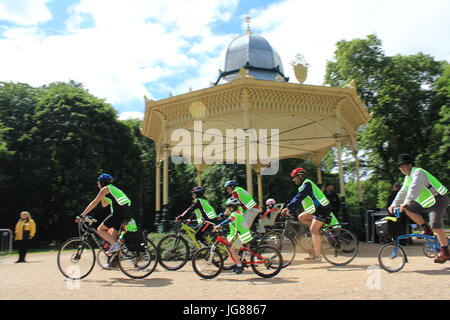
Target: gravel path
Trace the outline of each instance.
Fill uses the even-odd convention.
[[[213,280],[205,280],[198,277],[193,271],[190,263],[179,271],[169,272],[158,266],[155,272],[145,279],[141,280],[130,279],[119,271],[105,271],[96,266],[89,276],[77,283],[69,281],[59,272],[56,262],[56,253],[28,254],[28,263],[15,264],[16,255],[0,259],[0,299],[53,300],[117,299],[174,300],[235,300],[237,291],[240,296],[255,300],[323,300],[334,299],[347,300],[376,299],[391,300],[414,299],[423,300],[429,299],[446,300],[450,299],[450,262],[443,264],[435,264],[432,259],[423,256],[421,245],[405,246],[410,261],[401,272],[390,274],[378,268],[376,255],[380,245],[361,243],[358,256],[350,265],[343,267],[334,267],[326,263],[312,263],[303,261],[306,255],[299,253],[293,265],[285,269],[277,276],[271,279],[260,278],[249,269],[238,275],[228,272],[224,272]]]

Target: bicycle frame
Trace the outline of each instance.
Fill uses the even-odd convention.
[[[261,264],[265,263],[265,259],[260,254],[256,253],[246,246],[243,246],[238,250],[244,252],[249,252],[251,256],[254,256],[261,260],[254,262],[249,262],[244,259],[244,254],[241,260],[241,263],[246,266],[254,264]],[[214,251],[215,248],[217,243],[219,243],[223,245],[226,249],[229,255],[235,264],[237,264],[237,261],[235,261],[230,251],[230,249],[233,244],[220,235],[218,235],[216,239],[216,241],[211,248],[211,251]]]
[[[194,229],[190,227],[185,223],[182,223],[180,229],[178,233],[178,236],[180,236],[184,233],[186,234],[198,250],[199,249],[201,248],[201,245],[199,241],[198,242],[195,236],[195,229]],[[211,240],[209,235],[206,235],[205,237],[206,241]],[[211,224],[213,223],[206,222],[206,223]]]

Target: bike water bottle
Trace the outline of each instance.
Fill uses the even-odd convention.
[[[399,218],[401,217],[401,213],[400,208],[396,208],[394,209],[395,215],[398,219]]]

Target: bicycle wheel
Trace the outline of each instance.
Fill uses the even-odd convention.
[[[423,248],[423,252],[426,257],[430,258],[434,258],[436,257],[438,253],[434,248],[434,241],[425,239],[424,241]]]
[[[283,259],[283,268],[287,267],[292,263],[295,258],[296,252],[296,241],[292,238],[286,235],[283,235],[277,232],[272,231],[264,235],[261,240],[260,245],[267,245],[272,246],[279,250],[282,255]]]
[[[111,267],[108,262],[109,261],[109,257],[108,257],[103,249],[98,249],[97,252],[96,256],[97,258],[97,262],[102,269],[107,270],[111,270]]]
[[[378,259],[380,266],[386,271],[391,272],[397,272],[401,270],[404,266],[407,260],[405,252],[401,246],[393,242],[385,244],[381,247],[378,253]]]
[[[146,277],[151,274],[154,270],[156,266],[156,261],[157,261],[148,248],[144,246],[144,248],[140,251],[131,251],[124,247],[122,249],[118,254],[119,260],[119,267],[123,273],[131,278],[136,279],[141,279]]]
[[[325,231],[322,243],[321,250],[325,260],[334,265],[339,266],[345,265],[349,263],[356,257],[358,249],[358,242],[356,236],[351,232],[345,229],[341,228],[333,228]]]
[[[259,246],[255,251],[251,258],[251,267],[256,274],[264,278],[269,278],[273,277],[279,273],[283,267],[283,259],[281,254],[277,248],[270,246]]]
[[[311,255],[314,253],[312,240],[311,235],[309,232],[303,232],[298,236],[297,240],[298,248],[299,246],[301,252],[310,254]]]
[[[86,241],[79,238],[71,238],[62,244],[57,256],[57,264],[60,271],[64,276],[72,280],[79,280],[85,278],[92,270],[95,264],[96,258],[94,249],[89,242]]]
[[[157,245],[158,259],[161,266],[166,269],[172,271],[179,270],[186,264],[189,259],[189,246],[187,241],[183,237],[173,234],[169,234],[161,239]]]
[[[205,279],[210,279],[214,278],[220,274],[223,269],[224,261],[222,255],[217,248],[213,251],[209,247],[198,249],[194,254],[192,260],[192,264],[194,272],[201,277]]]

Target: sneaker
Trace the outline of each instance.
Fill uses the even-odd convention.
[[[322,261],[322,258],[319,256],[312,255],[306,258],[305,259],[305,260],[310,261],[314,261],[318,262]]]
[[[434,260],[434,263],[442,263],[440,264],[447,262],[445,261],[450,261],[450,256],[448,251],[448,247],[446,250],[442,248],[441,248],[439,256]]]
[[[240,267],[236,265],[235,266],[233,270],[232,270],[234,273],[239,274],[243,272],[244,268],[244,267],[242,264]]]
[[[112,255],[112,254],[121,250],[121,246],[116,242],[117,243],[112,244],[109,249],[106,253],[108,255]]]

